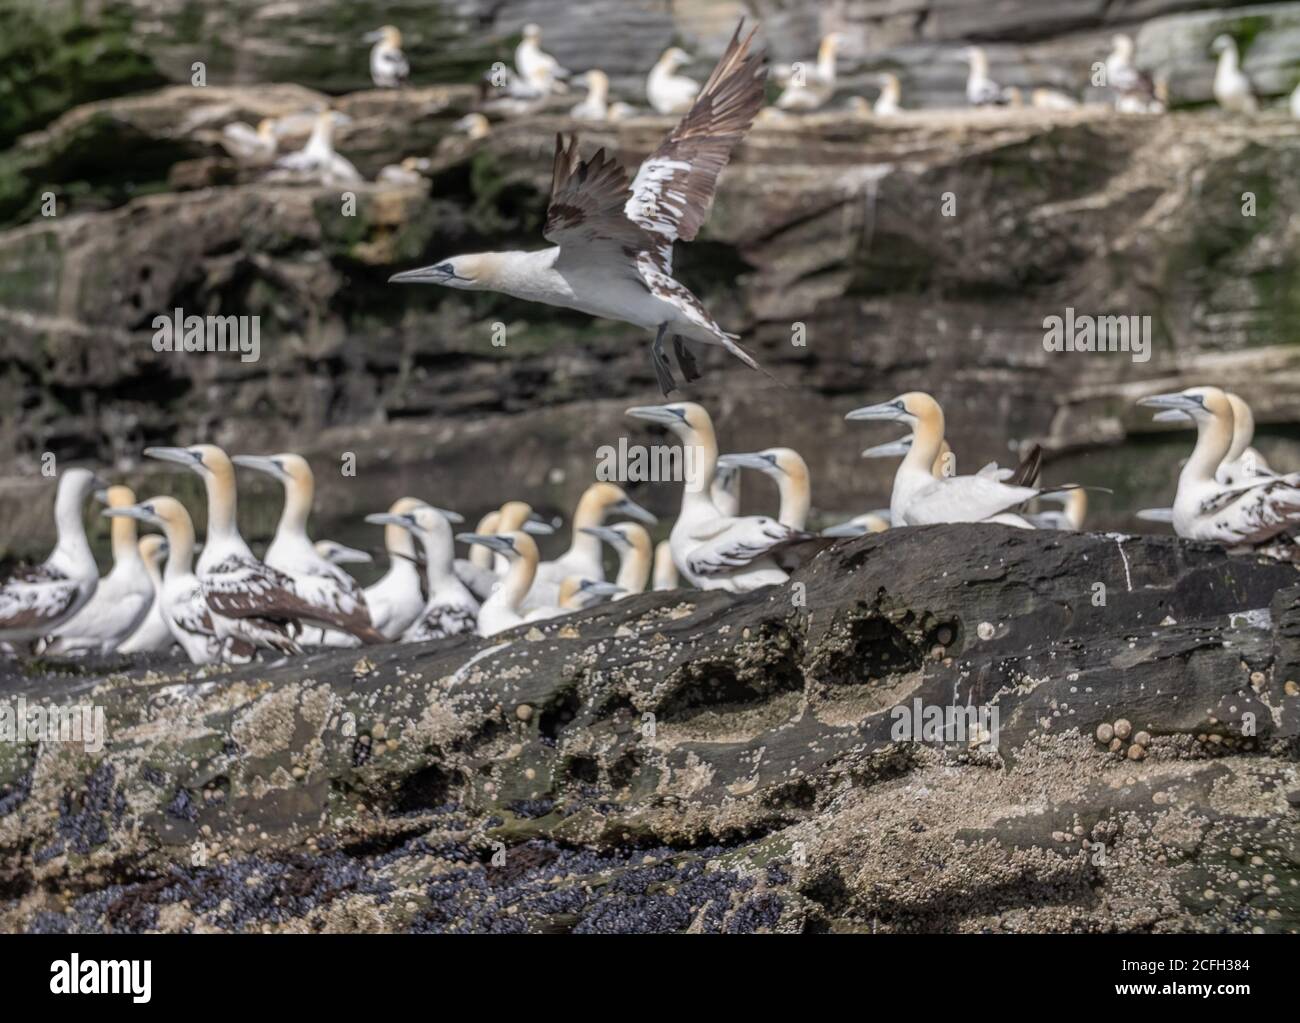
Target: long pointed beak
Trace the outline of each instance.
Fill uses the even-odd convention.
[[[905,413],[892,402],[885,402],[867,406],[861,407],[852,411],[845,416],[846,421],[866,421],[897,420]]]
[[[1178,422],[1183,423],[1194,422],[1193,418],[1181,409],[1170,408],[1157,412],[1153,417],[1153,422]]]
[[[619,514],[638,520],[648,525],[654,525],[658,523],[657,516],[630,499],[626,497],[611,505],[609,509],[612,513]]]
[[[144,450],[143,454],[147,457],[159,460],[171,462],[191,468],[195,468],[199,463],[199,459],[184,447],[149,447]]]
[[[400,272],[389,277],[388,283],[444,283],[452,279],[466,281],[470,279],[443,268],[443,264],[435,264]]]
[[[119,517],[130,518],[145,522],[154,522],[156,520],[145,512],[138,506],[126,506],[128,507],[110,508],[106,508],[101,511],[101,516],[110,518]]]
[[[414,528],[414,520],[407,516],[394,514],[385,512],[386,513],[373,513],[365,516],[364,521],[371,524],[394,525],[406,529]]]
[[[465,521],[462,515],[453,511],[444,509],[437,507],[429,506],[436,512],[449,522],[453,524],[463,523]]]
[[[1196,403],[1194,399],[1182,393],[1170,393],[1149,396],[1138,399],[1137,405],[1163,409],[1171,409],[1184,410],[1196,407]]]
[[[721,456],[717,462],[719,468],[746,468],[772,474],[781,472],[780,466],[760,453],[734,453]]]
[[[864,523],[849,521],[825,528],[821,532],[821,536],[830,538],[851,537],[861,536],[867,532],[867,528]]]
[[[532,513],[522,526],[523,531],[535,535],[551,535],[555,532],[555,528],[541,516],[536,513]]]
[[[580,527],[580,531],[591,535],[616,548],[621,548],[626,545],[625,538],[617,531],[611,528],[603,527]]]
[[[95,501],[103,505],[107,506],[109,502],[108,494],[106,488],[95,489],[92,495]]]
[[[1136,514],[1136,518],[1146,521],[1165,523],[1172,522],[1173,508],[1151,508],[1139,510]]]
[[[894,441],[874,446],[864,450],[861,454],[861,458],[881,458],[906,456],[912,447],[913,440],[912,435]]]
[[[286,478],[286,474],[275,463],[272,457],[265,456],[243,455],[233,455],[230,460],[236,465],[266,474],[281,479]]]
[[[498,536],[473,533],[456,533],[455,540],[472,545],[481,545],[504,554],[511,555],[516,553],[513,544]]]
[[[338,544],[334,544],[328,559],[336,564],[359,563],[369,563],[373,561],[372,555],[368,552]]]
[[[605,581],[589,580],[584,579],[580,585],[579,589],[582,594],[590,596],[612,596],[626,591],[623,587]]]
[[[668,425],[681,422],[681,417],[669,406],[662,405],[658,406],[641,406],[628,408],[625,412],[627,416],[647,421]]]

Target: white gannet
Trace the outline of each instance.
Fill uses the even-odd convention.
[[[678,47],[671,47],[662,54],[649,73],[646,83],[646,97],[653,110],[662,115],[682,113],[690,108],[700,90],[700,84],[694,79],[675,73],[692,60],[691,56]]]
[[[544,93],[567,91],[563,80],[571,75],[555,58],[541,49],[542,32],[538,25],[530,23],[524,26],[521,40],[515,51],[515,66],[519,75],[527,84]]]
[[[1215,38],[1211,45],[1211,52],[1219,55],[1213,83],[1213,94],[1215,99],[1224,110],[1240,113],[1254,113],[1257,109],[1257,102],[1250,81],[1241,69],[1237,45],[1231,36],[1223,34]]]
[[[897,75],[887,72],[879,74],[878,81],[882,89],[872,107],[872,113],[876,116],[882,117],[898,115],[901,111],[901,84]]]
[[[371,49],[369,62],[371,77],[376,87],[383,88],[396,88],[405,84],[409,76],[409,64],[401,48],[402,38],[400,30],[393,26],[387,25],[365,35],[363,41],[376,43]]]
[[[347,546],[332,540],[323,539],[315,541],[313,546],[317,554],[334,565],[338,565],[354,563],[358,564],[371,563],[374,559],[369,552]]]
[[[361,182],[363,178],[352,163],[333,150],[333,130],[337,121],[347,121],[346,116],[329,111],[323,111],[318,114],[311,134],[303,149],[282,156],[275,161],[275,166],[283,170],[316,177],[325,185]]]
[[[753,453],[729,454],[718,459],[719,466],[747,468],[759,471],[776,481],[780,499],[778,522],[795,530],[804,530],[810,506],[810,482],[808,468],[803,458],[794,449],[779,447]]]
[[[608,92],[609,84],[608,77],[602,70],[592,69],[574,79],[575,83],[585,85],[587,89],[586,97],[570,110],[570,116],[579,120],[602,121],[607,120],[608,110]]]
[[[407,530],[420,540],[425,557],[428,597],[413,622],[401,635],[401,642],[417,642],[474,633],[480,604],[456,575],[453,568],[454,546],[451,523],[462,518],[423,503],[402,514],[382,513],[365,516],[367,522],[396,526]]]
[[[792,71],[789,80],[775,104],[778,109],[785,110],[812,111],[822,106],[834,95],[836,79],[836,55],[841,38],[838,32],[830,32],[823,37],[819,45],[815,66],[811,70],[804,67],[801,81],[800,76]]]
[[[477,140],[487,137],[491,132],[491,124],[487,117],[480,113],[472,112],[460,118],[451,125],[452,129],[462,133],[472,140]]]
[[[538,564],[533,585],[526,599],[525,608],[559,606],[558,589],[565,576],[574,575],[582,579],[604,581],[604,574],[601,541],[588,532],[589,527],[600,527],[609,516],[622,515],[652,525],[657,524],[657,518],[628,497],[619,486],[607,482],[597,482],[586,488],[572,516],[570,547],[556,559]],[[508,522],[502,526],[503,531],[510,531]]]
[[[1218,482],[1230,485],[1255,477],[1266,477],[1278,475],[1268,464],[1264,458],[1252,445],[1255,429],[1253,412],[1244,399],[1232,392],[1224,392],[1232,408],[1232,441],[1228,452],[1216,470],[1215,477]],[[1153,416],[1156,422],[1182,422],[1188,425],[1196,425],[1194,417],[1178,409],[1164,409]]]
[[[1232,446],[1233,408],[1224,392],[1216,387],[1194,387],[1177,393],[1157,395],[1139,399],[1139,404],[1162,409],[1175,409],[1191,414],[1197,425],[1197,441],[1192,454],[1182,469],[1173,508],[1173,525],[1177,535],[1192,539],[1218,541],[1232,546],[1259,547],[1300,523],[1300,476],[1256,477],[1227,486],[1214,478],[1217,470]]]
[[[1292,118],[1300,120],[1300,84],[1297,85],[1290,95],[1289,105]]]
[[[105,516],[133,518],[162,528],[166,537],[168,553],[160,593],[161,611],[172,637],[194,664],[209,664],[220,660],[228,641],[217,632],[220,616],[214,613],[208,604],[203,585],[192,569],[195,535],[191,517],[183,506],[173,498],[162,496],[129,507],[105,509]]]
[[[855,517],[844,522],[833,525],[822,530],[820,535],[824,537],[854,537],[869,533],[884,532],[890,528],[890,514],[888,509],[878,509]]]
[[[509,533],[487,536],[470,533],[457,534],[456,539],[469,544],[481,544],[505,556],[509,562],[509,568],[499,587],[480,606],[477,622],[478,631],[481,636],[490,636],[523,623],[524,618],[520,610],[522,603],[532,586],[538,560],[538,550],[531,536],[521,530]]]
[[[387,165],[382,168],[376,178],[379,183],[408,187],[426,186],[430,180],[422,173],[430,168],[431,162],[426,158],[414,157],[405,157],[398,165]]]
[[[675,388],[662,343],[672,336],[679,363],[690,381],[699,374],[683,339],[721,346],[755,369],[758,363],[708,313],[698,299],[672,277],[672,247],[675,240],[692,241],[709,213],[718,175],[762,104],[765,74],[760,56],[748,53],[754,32],[742,41],[738,30],[693,107],[643,164],[629,187],[625,171],[602,150],[583,162],[578,156],[576,139],[557,137],[550,202],[543,234],[555,247],[531,252],[483,253],[459,256],[392,276],[389,281],[438,284],[465,290],[487,290],[633,324],[657,332],[652,350],[656,375],[665,394]]]
[[[1064,506],[1061,510],[1052,510],[1024,515],[1025,519],[1036,528],[1064,530],[1077,532],[1081,530],[1086,516],[1088,504],[1087,491],[1080,487],[1059,493],[1048,494],[1042,499],[1061,502]]]
[[[385,546],[389,561],[389,569],[381,578],[364,591],[373,626],[389,641],[396,641],[418,617],[425,603],[412,533],[405,526],[389,523],[384,528]],[[387,514],[395,519],[406,515],[425,503],[413,497],[401,497],[390,506]]]
[[[164,535],[148,534],[140,538],[138,545],[139,553],[153,586],[153,596],[150,607],[143,620],[132,634],[118,646],[118,652],[124,654],[141,653],[167,650],[174,645],[175,640],[162,610],[162,566],[168,554],[168,545]]]
[[[966,90],[968,104],[975,106],[982,106],[1001,103],[1004,99],[1002,90],[990,76],[987,56],[982,48],[971,46],[965,50],[969,68]]]
[[[133,633],[145,618],[153,604],[154,588],[147,569],[140,555],[135,520],[119,516],[110,525],[113,567],[99,582],[92,596],[73,617],[52,632],[52,638],[45,647],[45,653],[60,654],[75,652],[110,654]],[[129,487],[117,485],[108,487],[103,499],[110,509],[135,505],[135,496]]]
[[[315,488],[314,474],[305,458],[295,453],[282,453],[269,456],[236,455],[230,460],[236,465],[269,475],[281,483],[285,492],[282,512],[273,538],[264,555],[264,565],[289,577],[295,593],[305,605],[300,617],[322,628],[339,630],[367,643],[382,643],[385,637],[374,628],[362,586],[344,570],[318,554],[306,530],[313,503]]]
[[[85,533],[82,511],[86,501],[102,483],[91,471],[79,467],[65,470],[59,481],[55,502],[56,546],[41,565],[17,568],[0,586],[0,642],[25,643],[47,635],[73,617],[91,598],[99,582],[99,572]]]
[[[650,578],[653,557],[650,536],[644,527],[634,522],[621,522],[608,526],[583,527],[584,531],[611,546],[619,556],[620,562],[616,582],[621,591],[614,599],[644,593]]]
[[[1167,105],[1152,77],[1134,65],[1134,44],[1132,38],[1123,34],[1117,34],[1112,39],[1112,50],[1105,60],[1106,85],[1115,92],[1115,108],[1119,113],[1162,113]]]
[[[528,622],[550,619],[588,608],[611,597],[615,599],[624,594],[621,586],[609,582],[586,579],[576,576],[567,576],[561,583],[557,593],[558,603],[553,606],[536,607],[525,613],[524,620]]]
[[[302,652],[294,638],[301,628],[299,619],[311,607],[296,594],[292,579],[256,559],[238,531],[236,482],[233,463],[221,448],[202,443],[194,446],[145,448],[145,456],[177,464],[199,475],[204,482],[207,505],[207,536],[194,572],[203,586],[203,596],[214,613],[212,621],[219,637],[230,642],[229,654],[244,658],[256,647],[294,654]],[[172,556],[176,557],[175,541],[169,534]]]
[[[1072,110],[1080,107],[1079,101],[1061,90],[1045,87],[1040,87],[1032,90],[1030,97],[1031,106],[1038,109],[1055,110]]]
[[[807,539],[807,535],[765,516],[722,517],[709,494],[717,460],[716,437],[709,413],[698,404],[689,402],[658,406],[628,408],[627,415],[666,426],[695,456],[682,461],[691,468],[683,488],[681,511],[670,534],[671,553],[681,576],[699,588],[743,592],[786,581],[788,576],[773,557],[777,552],[796,541]]]
[[[240,162],[252,166],[263,166],[269,164],[275,159],[278,149],[278,137],[275,132],[276,122],[269,117],[260,121],[256,129],[243,122],[234,122],[225,126],[222,130],[221,144],[228,154]]]
[[[673,561],[671,545],[668,540],[664,540],[655,545],[653,571],[653,590],[658,591],[664,591],[677,589],[679,582],[679,574]]]
[[[508,533],[519,530],[535,535],[551,535],[554,531],[553,527],[532,509],[531,505],[523,501],[509,501],[500,506],[492,533]],[[490,555],[493,576],[489,579],[484,579],[476,572],[472,578],[462,573],[461,578],[479,598],[483,599],[493,591],[508,568],[509,560],[500,553]],[[488,588],[480,594],[480,588],[485,582]],[[483,518],[490,522],[490,515]]]
[[[710,494],[715,506],[723,516],[734,517],[739,511],[742,474],[739,467],[734,467],[718,465],[715,471],[714,479],[710,489]]]

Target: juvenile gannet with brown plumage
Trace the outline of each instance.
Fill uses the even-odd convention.
[[[666,591],[678,588],[679,580],[679,574],[672,557],[671,543],[667,540],[662,540],[655,546],[654,557],[652,583],[654,591]]]
[[[381,28],[365,35],[363,41],[375,43],[370,52],[370,73],[375,86],[381,88],[396,88],[404,85],[409,77],[409,64],[402,50],[402,36],[400,30],[391,25],[386,25]]]
[[[55,548],[41,565],[17,568],[0,586],[0,643],[26,643],[46,636],[73,617],[91,598],[99,582],[99,572],[85,533],[83,518],[84,504],[101,483],[91,471],[72,467],[60,476],[55,501],[55,521],[57,536]]]
[[[680,48],[674,46],[664,51],[651,70],[646,80],[646,97],[651,107],[658,113],[663,115],[683,113],[691,107],[700,90],[700,84],[693,79],[677,73],[680,68],[690,63],[692,57]]]
[[[1250,80],[1241,69],[1237,44],[1231,35],[1221,34],[1215,38],[1211,45],[1211,52],[1219,55],[1213,82],[1213,96],[1222,109],[1237,113],[1255,113],[1258,106]]]
[[[480,253],[453,257],[433,265],[393,275],[389,281],[438,284],[464,290],[491,291],[633,324],[656,333],[652,351],[655,373],[665,395],[676,388],[662,344],[672,337],[679,364],[689,381],[699,376],[694,358],[684,345],[686,340],[723,347],[754,369],[757,362],[711,317],[698,298],[672,277],[673,242],[693,240],[709,214],[719,174],[762,105],[765,73],[761,56],[749,53],[753,32],[742,41],[738,30],[693,106],[644,163],[629,186],[626,172],[603,149],[584,161],[579,158],[576,138],[557,137],[550,200],[543,235],[554,247],[530,252]]]
[[[541,49],[542,31],[538,25],[531,23],[525,25],[522,31],[522,38],[515,51],[515,66],[519,75],[527,84],[544,93],[568,91],[562,79],[570,77],[570,72],[559,64],[555,58]]]
[[[85,653],[110,654],[137,629],[153,604],[154,588],[139,551],[136,523],[130,518],[114,518],[110,526],[113,567],[99,582],[93,595],[72,618],[52,631],[44,652],[50,654]],[[135,504],[135,496],[129,487],[118,485],[107,488],[103,499],[109,508],[122,508]]]
[[[781,447],[753,453],[727,454],[718,460],[719,466],[749,468],[767,475],[777,483],[780,501],[778,523],[800,531],[805,528],[811,500],[809,472],[806,463],[795,450]]]
[[[584,531],[611,546],[619,556],[620,562],[616,582],[621,591],[614,599],[619,599],[644,592],[649,581],[652,567],[652,548],[650,536],[643,526],[634,522],[621,522],[607,526],[583,527]]]
[[[426,568],[427,599],[414,621],[401,635],[401,642],[419,642],[475,632],[479,603],[454,572],[454,543],[450,523],[460,520],[461,516],[423,504],[401,514],[381,513],[366,516],[366,522],[396,526],[408,530],[419,540],[423,548]]]
[[[520,608],[532,585],[539,557],[537,547],[530,535],[520,529],[510,533],[500,533],[490,536],[468,533],[457,534],[456,539],[469,544],[481,544],[506,557],[510,564],[502,583],[480,606],[477,621],[478,634],[489,637],[525,622]]]
[[[364,590],[372,624],[388,641],[396,641],[417,618],[425,604],[413,535],[404,525],[385,523],[384,540],[390,566],[384,576]],[[425,503],[413,497],[401,497],[388,508],[388,515],[397,518],[408,514]]]
[[[275,161],[276,168],[300,174],[315,176],[325,185],[356,183],[363,180],[356,168],[350,161],[335,152],[333,145],[333,133],[336,121],[346,122],[348,118],[330,111],[323,111],[318,114],[311,134],[303,149],[282,156]]]
[[[138,550],[153,587],[153,596],[150,607],[143,620],[132,634],[118,646],[117,652],[124,654],[165,651],[176,643],[162,610],[162,567],[168,554],[168,545],[164,536],[152,533],[141,537],[138,543]]]
[[[774,105],[782,110],[812,111],[822,106],[834,95],[836,80],[836,55],[842,37],[836,32],[829,32],[820,41],[816,62],[811,69],[804,67],[792,71],[788,82]]]

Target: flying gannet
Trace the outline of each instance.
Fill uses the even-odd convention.
[[[620,566],[615,580],[621,592],[613,599],[617,600],[644,592],[649,581],[652,567],[652,547],[650,537],[644,527],[634,522],[621,522],[608,526],[582,527],[585,532],[610,545],[619,556]]]
[[[898,76],[892,73],[881,73],[877,78],[882,89],[872,107],[872,112],[875,116],[882,117],[894,116],[901,113],[901,84]]]
[[[306,606],[300,613],[300,618],[322,628],[342,631],[366,643],[382,643],[385,638],[373,625],[362,587],[350,574],[318,554],[305,529],[313,506],[315,487],[314,474],[305,458],[293,453],[281,453],[270,456],[235,455],[231,460],[234,464],[271,476],[283,485],[284,503],[274,536],[264,555],[265,566],[289,577],[293,584],[293,591]],[[323,642],[317,636],[306,641]]]
[[[1211,52],[1219,55],[1213,83],[1213,96],[1223,110],[1239,113],[1253,113],[1257,111],[1257,102],[1250,81],[1241,69],[1237,45],[1231,36],[1223,34],[1215,38],[1211,45]]]
[[[679,580],[679,575],[672,557],[671,543],[665,540],[660,542],[655,546],[653,570],[653,590],[658,591],[666,591],[678,588]]]
[[[103,484],[91,471],[79,467],[65,470],[59,481],[55,502],[56,546],[44,562],[37,566],[17,568],[0,586],[0,643],[26,643],[48,635],[75,615],[92,596],[99,582],[98,569],[86,537],[82,515],[86,500]]]
[[[332,540],[322,539],[314,542],[313,546],[317,554],[334,565],[371,563],[374,559],[369,552],[347,546]]]
[[[1172,520],[1176,534],[1185,538],[1216,541],[1235,547],[1260,547],[1300,524],[1300,476],[1256,477],[1226,486],[1214,477],[1217,470],[1231,448],[1233,431],[1233,408],[1223,391],[1214,387],[1193,387],[1178,393],[1156,395],[1139,399],[1139,404],[1160,409],[1175,409],[1191,414],[1197,425],[1197,440],[1193,452],[1180,473]]]
[[[691,56],[678,47],[671,47],[662,54],[649,73],[646,84],[646,97],[653,110],[662,115],[683,113],[691,107],[700,90],[700,84],[692,78],[677,74],[678,70],[692,61]]]
[[[409,64],[401,48],[402,44],[401,32],[395,26],[387,25],[365,35],[363,41],[375,43],[370,52],[370,73],[375,86],[382,88],[396,88],[404,85],[409,77]]]
[[[568,91],[562,79],[570,77],[570,72],[561,66],[555,58],[541,49],[542,31],[538,25],[530,23],[524,26],[521,41],[515,50],[515,66],[520,77],[529,85],[543,93]]]
[[[385,547],[388,555],[389,567],[385,575],[365,590],[365,597],[372,624],[388,641],[396,641],[415,622],[425,603],[412,533],[403,525],[387,523],[384,528]],[[413,497],[401,497],[390,506],[387,514],[396,520],[403,517],[425,503]]]
[[[481,544],[505,556],[509,562],[509,568],[499,587],[480,606],[477,622],[478,633],[483,636],[490,636],[524,623],[521,605],[532,586],[538,560],[538,550],[531,536],[521,530],[509,533],[500,533],[489,536],[467,533],[457,534],[456,539],[469,544]]]
[[[585,98],[570,110],[570,116],[576,119],[594,121],[605,121],[608,115],[608,94],[609,82],[608,77],[602,70],[592,69],[574,79],[575,83],[585,85],[587,92]]]
[[[812,111],[822,106],[834,95],[836,80],[836,56],[841,37],[838,32],[830,32],[823,37],[819,45],[815,66],[810,70],[804,67],[801,82],[800,75],[793,73],[775,104],[780,110]]]
[[[966,90],[968,104],[975,106],[995,105],[1003,102],[1004,98],[1001,88],[990,76],[987,56],[982,48],[972,46],[967,48],[966,53],[969,69]]]
[[[269,117],[260,121],[256,129],[243,122],[234,122],[225,126],[222,130],[221,144],[231,156],[240,162],[253,166],[263,166],[269,164],[275,159],[278,149],[278,137],[275,132],[276,122]]]
[[[765,516],[722,517],[709,494],[718,457],[715,430],[708,414],[699,404],[687,402],[660,406],[633,407],[626,411],[629,416],[666,426],[683,444],[694,448],[693,466],[683,488],[681,511],[669,536],[673,560],[683,578],[700,588],[745,592],[764,586],[783,583],[789,578],[774,558],[777,552],[809,536]]]
[[[135,520],[115,517],[110,525],[113,568],[99,582],[93,595],[72,618],[54,630],[44,652],[52,654],[82,653],[111,654],[143,622],[153,603],[154,587],[139,550]],[[110,509],[135,505],[135,496],[129,487],[118,485],[108,487],[103,499]]]
[[[543,235],[554,247],[535,251],[462,255],[390,277],[393,282],[432,283],[465,290],[487,290],[633,324],[657,332],[652,350],[656,376],[665,395],[676,388],[662,344],[671,336],[683,372],[690,381],[698,376],[694,358],[685,347],[685,340],[723,347],[754,369],[758,363],[708,313],[699,300],[672,277],[672,243],[694,239],[710,210],[718,176],[734,148],[749,128],[762,103],[765,73],[761,56],[748,53],[754,32],[741,41],[739,28],[694,105],[642,166],[629,186],[626,173],[603,149],[585,161],[579,159],[576,139],[557,137],[550,203]]]
[[[360,174],[352,163],[333,150],[333,133],[336,122],[346,123],[347,117],[330,111],[323,111],[318,114],[311,134],[303,149],[282,156],[274,162],[277,168],[300,174],[317,177],[326,186],[338,184],[355,183],[363,180]]]
[[[168,554],[168,545],[164,536],[157,534],[147,534],[139,539],[138,550],[153,587],[153,599],[144,619],[130,636],[118,646],[118,652],[124,654],[142,653],[168,650],[176,643],[162,610],[162,566]]]
[[[796,530],[804,531],[810,506],[810,482],[808,468],[803,458],[791,448],[773,448],[754,453],[728,454],[718,460],[719,466],[749,468],[767,475],[777,483],[780,501],[778,523]]]
[[[428,597],[414,621],[401,635],[401,642],[417,642],[474,633],[480,604],[456,575],[453,566],[455,548],[450,523],[462,520],[459,515],[422,504],[402,514],[381,513],[366,516],[366,522],[397,526],[411,532],[421,543],[424,551]]]

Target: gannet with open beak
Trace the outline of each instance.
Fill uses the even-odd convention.
[[[574,79],[577,84],[586,85],[587,93],[583,100],[570,110],[570,116],[578,120],[601,121],[607,120],[608,110],[608,94],[609,82],[608,77],[602,70],[592,69]]]
[[[530,23],[524,26],[521,40],[515,51],[515,67],[520,77],[532,87],[544,93],[568,91],[562,80],[571,75],[555,58],[541,49],[542,31],[538,25]]]
[[[401,514],[382,513],[365,516],[367,522],[395,526],[408,530],[421,542],[425,557],[428,597],[414,621],[401,635],[401,642],[417,642],[450,637],[475,632],[480,604],[457,577],[453,568],[454,546],[451,523],[461,520],[461,516],[423,504]]]
[[[412,533],[403,525],[386,523],[383,531],[390,566],[384,575],[364,591],[373,626],[389,641],[397,641],[418,617],[425,603]],[[395,519],[406,515],[425,502],[412,497],[403,497],[394,502],[387,513]]]
[[[1197,425],[1197,441],[1192,454],[1182,469],[1173,508],[1174,532],[1185,538],[1216,541],[1234,546],[1259,547],[1300,523],[1300,476],[1251,478],[1228,486],[1216,480],[1215,473],[1231,447],[1233,408],[1224,392],[1216,387],[1193,387],[1178,393],[1156,395],[1139,399],[1139,404],[1160,409],[1174,409],[1191,414]]]
[[[1218,61],[1213,82],[1213,96],[1222,109],[1238,113],[1255,113],[1258,107],[1250,80],[1241,69],[1237,44],[1230,35],[1222,34],[1213,39],[1210,52],[1218,54]]]
[[[223,450],[213,445],[203,444],[187,447],[145,448],[145,456],[177,464],[199,475],[204,483],[207,502],[207,536],[194,572],[202,584],[204,598],[214,613],[212,622],[219,637],[230,642],[230,655],[243,657],[254,647],[295,654],[302,652],[294,638],[301,629],[300,620],[311,607],[295,593],[293,579],[256,559],[237,529],[237,498],[233,463]],[[169,535],[172,557],[177,557],[175,540]]]
[[[719,466],[747,468],[761,472],[777,482],[780,502],[778,520],[781,524],[797,530],[804,530],[810,506],[810,482],[807,464],[797,452],[789,448],[772,448],[760,452],[724,455],[718,461]]]
[[[524,618],[520,610],[524,599],[532,586],[538,560],[538,550],[531,536],[520,529],[513,532],[488,536],[471,533],[457,534],[456,539],[469,544],[482,544],[495,552],[503,554],[509,561],[509,568],[499,587],[480,606],[477,622],[478,633],[483,636],[490,636],[524,623]]]
[[[973,46],[966,49],[966,57],[969,64],[969,70],[966,89],[968,103],[974,106],[997,105],[1003,101],[1003,91],[990,76],[987,56],[982,48]]]
[[[894,73],[882,73],[877,77],[881,87],[880,92],[872,107],[872,112],[875,116],[882,117],[895,116],[901,112],[901,84],[899,78]]]
[[[691,61],[691,56],[678,47],[671,47],[662,54],[649,73],[646,83],[646,97],[653,110],[662,115],[683,113],[691,107],[700,90],[700,83],[676,72]]]
[[[712,500],[710,490],[718,457],[715,431],[707,411],[697,404],[688,402],[627,409],[628,416],[666,426],[683,444],[694,450],[694,458],[683,462],[692,468],[683,488],[681,511],[669,537],[674,561],[681,575],[698,588],[746,592],[763,586],[783,583],[789,578],[773,556],[796,541],[808,539],[808,535],[765,516],[722,517]]]
[[[655,545],[653,569],[653,591],[666,591],[678,588],[679,580],[679,574],[672,557],[672,551],[670,541],[664,540]]]
[[[404,85],[409,77],[409,64],[401,48],[402,44],[401,32],[395,26],[387,25],[365,35],[363,41],[375,43],[370,52],[370,73],[375,86],[381,88],[395,88]]]
[[[841,37],[838,32],[830,32],[823,37],[819,45],[815,66],[811,71],[805,70],[802,83],[793,74],[775,103],[777,108],[783,110],[811,111],[823,106],[834,94],[836,82],[836,56]]]
[[[153,596],[150,607],[143,620],[132,634],[118,646],[117,652],[125,654],[165,651],[176,643],[162,610],[162,567],[169,550],[165,537],[158,534],[147,534],[139,539],[138,550],[153,587]]]
[[[584,531],[611,546],[619,556],[620,562],[616,582],[621,592],[614,599],[619,599],[644,592],[649,581],[652,567],[652,547],[650,537],[644,527],[634,522],[621,522],[608,526],[583,527]]]
[[[264,555],[265,565],[289,577],[296,595],[307,605],[300,613],[301,619],[326,629],[342,631],[366,643],[382,643],[385,638],[373,625],[362,587],[351,575],[317,553],[305,530],[314,499],[314,475],[306,459],[294,453],[281,453],[270,456],[236,455],[230,460],[236,465],[269,475],[284,485],[284,503],[275,534]]]
[[[110,654],[141,625],[153,602],[154,588],[139,552],[136,525],[131,518],[114,518],[111,524],[112,569],[99,582],[93,595],[73,617],[52,632],[52,638],[45,648],[45,653],[62,654],[74,652]],[[109,486],[102,498],[109,508],[123,508],[135,504],[135,495],[128,486]]]
[[[361,182],[362,177],[353,164],[333,150],[333,130],[337,120],[348,120],[345,116],[329,111],[323,111],[318,114],[311,134],[303,149],[282,156],[274,162],[277,168],[297,173],[318,177],[323,184],[328,185]]]
[[[191,568],[196,536],[192,521],[184,506],[173,498],[161,496],[132,506],[106,509],[103,514],[113,518],[124,517],[146,522],[162,528],[166,537],[168,554],[163,573],[160,594],[161,611],[172,637],[194,664],[207,664],[219,661],[229,642],[217,629],[222,618],[211,610],[201,581]],[[241,656],[249,653],[242,640],[238,640]]]
[[[85,502],[102,483],[89,469],[73,468],[65,471],[59,481],[55,502],[56,546],[44,562],[37,566],[17,568],[0,586],[0,642],[25,643],[48,635],[75,615],[91,598],[99,582],[98,568],[86,537],[82,515]]]
[[[252,166],[263,166],[269,164],[275,159],[278,149],[278,137],[275,130],[275,121],[269,117],[260,121],[256,129],[243,122],[234,122],[226,125],[222,130],[221,144],[228,154],[240,162]]]
[[[554,247],[530,252],[481,253],[452,257],[439,263],[391,276],[393,282],[432,283],[463,290],[490,291],[625,322],[656,332],[652,350],[655,373],[665,395],[676,388],[662,344],[672,337],[678,361],[689,381],[699,376],[694,357],[685,346],[685,340],[722,347],[756,370],[759,364],[709,314],[698,298],[672,277],[672,244],[694,239],[710,210],[719,174],[762,105],[765,73],[761,56],[748,52],[755,33],[741,40],[739,28],[694,105],[645,162],[629,186],[625,171],[602,149],[585,161],[579,158],[576,138],[557,137],[549,206],[543,235]]]

